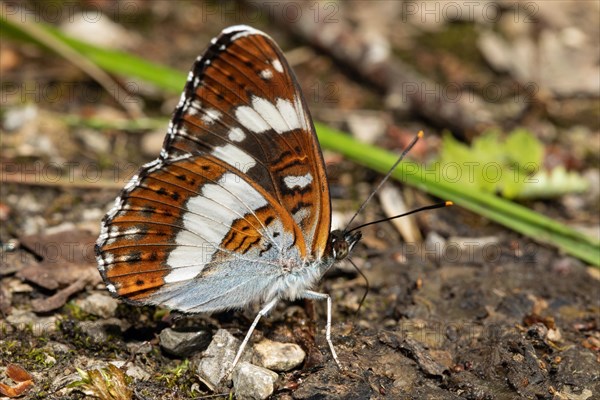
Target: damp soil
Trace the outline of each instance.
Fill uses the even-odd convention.
[[[311,302],[281,303],[268,317],[263,319],[253,337],[253,343],[264,337],[277,341],[298,343],[308,354],[301,368],[281,374],[272,399],[357,399],[380,398],[419,399],[593,399],[600,391],[598,376],[598,285],[594,269],[460,209],[439,209],[418,218],[423,231],[447,238],[441,253],[434,245],[403,246],[391,226],[364,229],[365,238],[351,257],[367,277],[370,287],[366,298],[357,314],[358,305],[366,289],[366,280],[345,264],[328,272],[318,289],[333,296],[333,341],[345,370],[341,372],[333,361],[324,337],[325,304]],[[81,382],[75,370],[106,366],[106,361],[118,361],[150,373],[144,380],[128,380],[139,399],[187,399],[212,394],[197,378],[192,366],[182,357],[169,356],[160,350],[156,336],[166,327],[214,332],[222,327],[242,339],[254,316],[252,310],[203,316],[169,315],[162,309],[121,304],[110,321],[82,312],[75,301],[104,290],[101,285],[87,286],[56,311],[38,314],[28,326],[2,325],[2,364],[17,363],[33,374],[35,386],[27,398],[79,399],[86,397],[77,390],[64,390],[65,382]],[[31,307],[32,302],[53,294],[34,284],[29,292],[14,294],[4,316]],[[28,264],[40,262],[19,249],[4,261]],[[98,339],[83,327],[90,322],[98,324],[105,334]],[[50,316],[55,326],[41,333],[36,329]],[[464,232],[469,232],[470,252],[456,250],[464,244]],[[365,244],[377,240],[387,244],[375,252]]]

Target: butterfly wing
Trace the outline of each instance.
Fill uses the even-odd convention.
[[[234,26],[223,31],[212,43],[202,57],[198,58],[193,67],[171,124],[162,155],[167,158],[189,153],[194,154],[207,153],[221,159],[242,172],[272,195],[292,216],[303,232],[308,253],[320,257],[324,252],[330,230],[330,208],[329,191],[322,156],[309,112],[294,74],[276,43],[264,33],[246,26]]]
[[[124,189],[112,209],[104,219],[96,250],[100,271],[110,291],[125,299],[145,304],[159,304],[185,311],[212,311],[241,307],[252,301],[262,301],[277,295],[279,278],[294,269],[302,269],[305,260],[320,259],[325,249],[330,226],[330,202],[323,162],[309,114],[292,72],[277,45],[267,35],[248,27],[233,27],[224,31],[195,63],[172,121],[159,158],[143,167]]]

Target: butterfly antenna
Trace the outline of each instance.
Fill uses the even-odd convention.
[[[350,230],[346,231],[348,233],[365,227],[371,225],[392,220],[395,219],[406,216],[423,211],[441,208],[451,206],[454,204],[452,201],[446,201],[418,208],[402,214],[373,221],[355,227]]]
[[[404,150],[400,156],[380,182],[374,191],[371,192],[371,193],[358,209],[348,223],[346,227],[345,231],[359,214],[363,211],[366,206],[383,185],[389,178],[393,172],[406,155],[414,146],[420,138],[422,138],[424,134],[423,131],[419,131],[418,133]]]

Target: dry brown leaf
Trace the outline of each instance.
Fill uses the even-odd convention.
[[[22,382],[30,380],[34,379],[33,378],[27,371],[18,365],[14,364],[9,364],[7,367],[6,372],[7,376],[16,382]]]
[[[21,367],[15,364],[9,364],[6,369],[6,373],[9,378],[13,380],[16,384],[12,386],[0,383],[0,392],[3,396],[7,396],[10,398],[15,398],[20,396],[24,394],[29,388],[33,386],[33,379],[31,375]]]
[[[49,290],[58,290],[53,296],[43,299],[35,300],[32,304],[35,312],[46,312],[54,310],[63,306],[70,296],[84,289],[87,284],[95,285],[101,282],[101,278],[96,269],[96,262],[94,254],[95,235],[83,230],[74,229],[48,235],[31,235],[20,239],[22,246],[42,258],[41,262],[27,267],[18,272],[16,276]]]

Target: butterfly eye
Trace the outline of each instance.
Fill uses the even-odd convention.
[[[343,239],[339,240],[336,240],[332,242],[333,248],[333,254],[336,260],[340,260],[346,258],[348,254],[349,250],[349,246],[347,241]]]
[[[343,232],[339,230],[331,231],[330,238],[331,254],[335,260],[340,260],[348,256],[349,248],[348,243]]]

